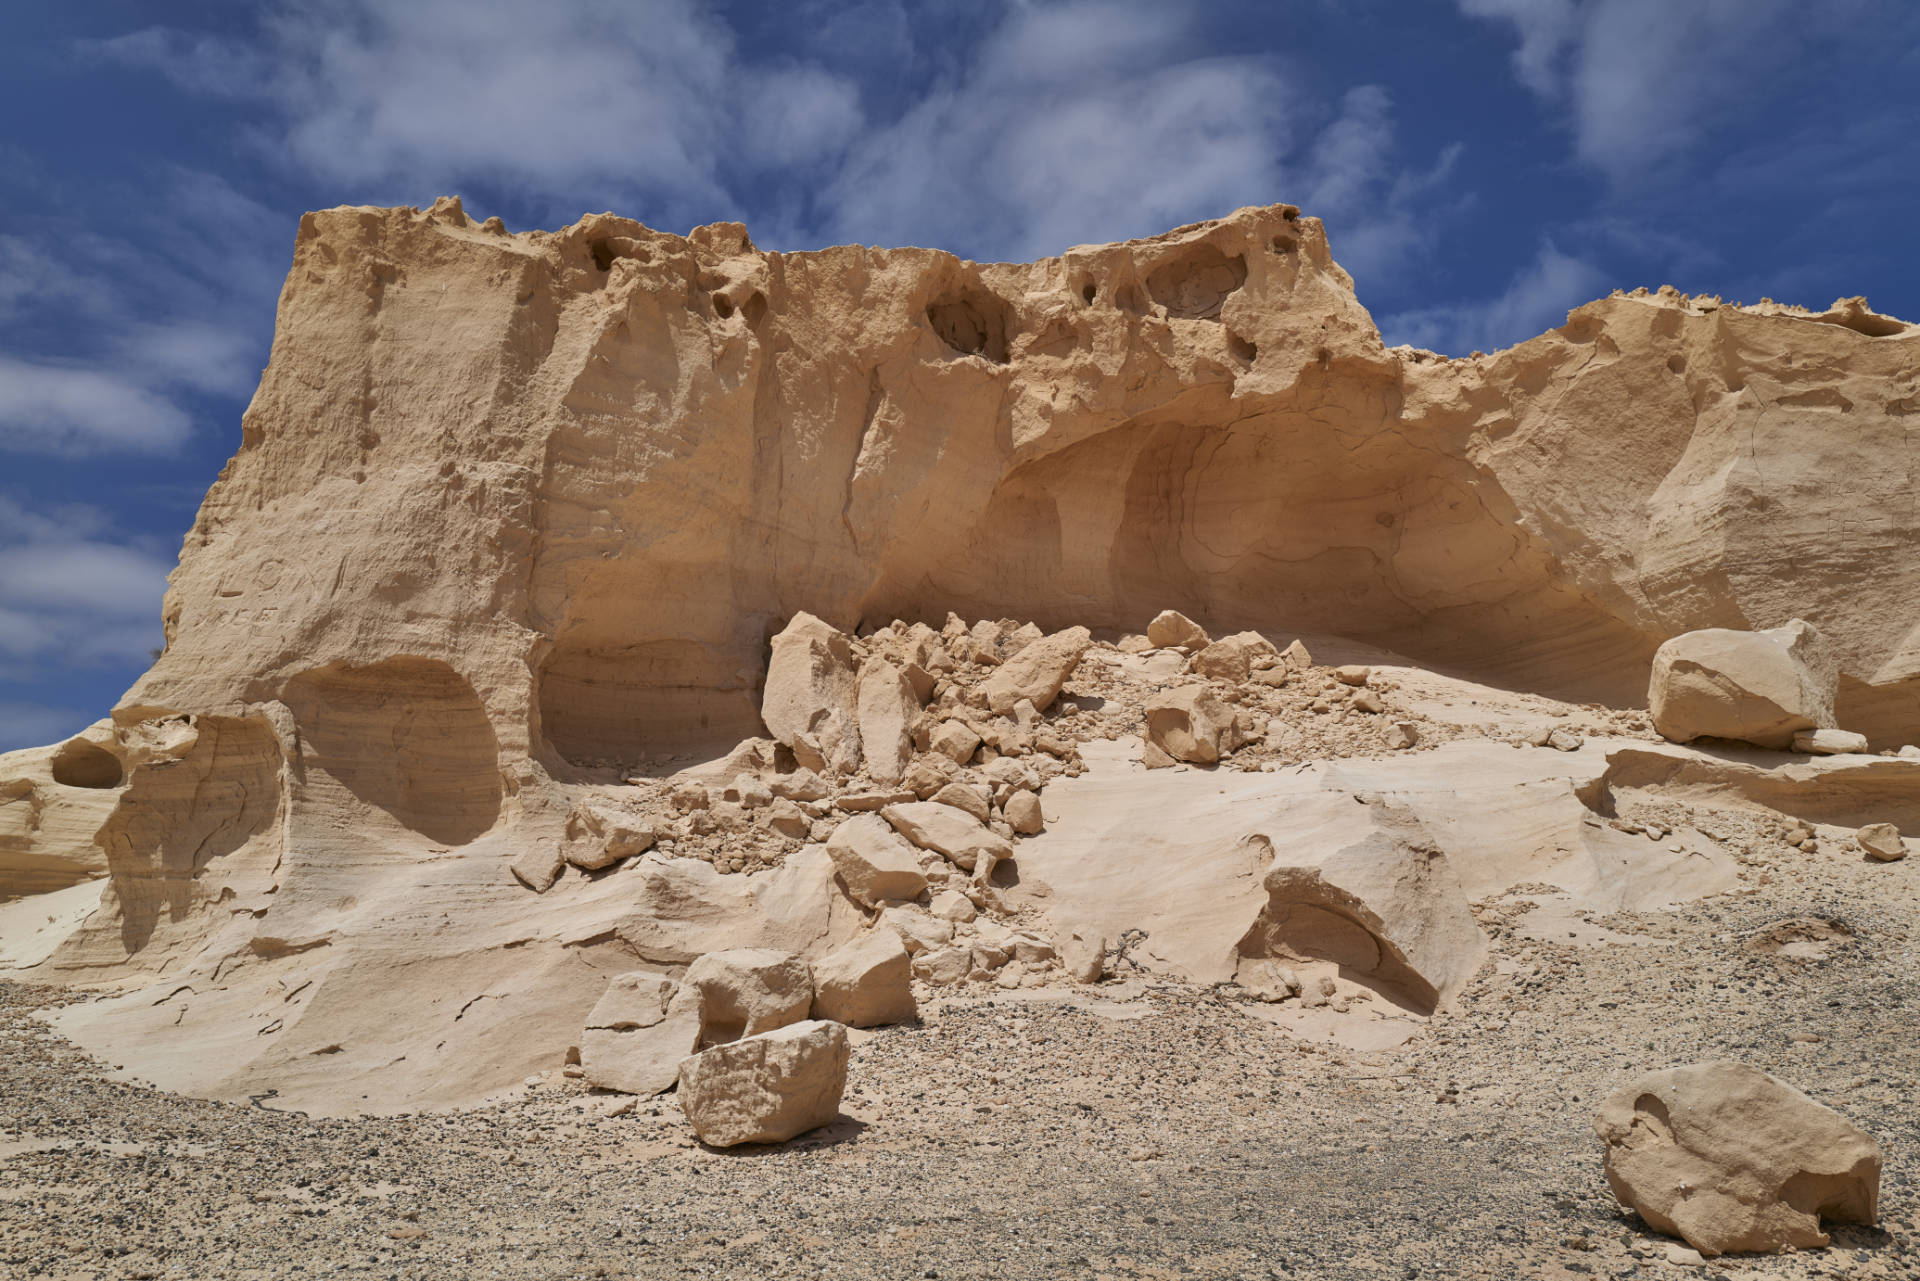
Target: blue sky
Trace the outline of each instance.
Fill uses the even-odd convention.
[[[718,218],[746,221],[763,248],[796,249],[848,241],[936,245],[976,259],[1026,259],[1284,199],[1320,216],[1386,336],[1456,354],[1508,345],[1562,321],[1567,308],[1617,287],[1656,286],[1816,305],[1863,292],[1882,310],[1920,320],[1920,5],[1895,0],[1295,0],[1291,3],[1157,0],[785,0],[329,0],[292,5],[233,0],[12,5],[0,13],[0,750],[57,738],[106,712],[157,646],[163,581],[204,492],[239,440],[239,417],[259,376],[299,213],[340,203],[423,204],[448,191],[516,229],[556,226],[607,208],[675,232]]]

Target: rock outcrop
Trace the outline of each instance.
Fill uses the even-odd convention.
[[[1279,205],[1029,264],[976,264],[922,248],[764,253],[733,223],[675,236],[602,214],[555,232],[512,234],[444,199],[428,209],[333,208],[301,219],[270,360],[229,463],[187,537],[163,610],[167,647],[102,724],[58,748],[0,758],[0,893],[98,892],[98,908],[33,958],[33,977],[116,989],[51,1017],[104,1058],[135,1044],[157,1085],[235,1099],[273,1087],[287,1107],[376,1111],[475,1102],[540,1071],[583,1030],[632,1034],[631,1010],[596,1013],[609,974],[677,976],[708,954],[749,946],[815,962],[884,920],[922,976],[1019,986],[1057,976],[1061,962],[995,904],[1034,868],[1089,890],[1030,910],[1106,950],[1101,967],[1071,948],[1074,973],[1161,963],[1226,982],[1251,923],[1272,902],[1250,834],[1287,853],[1267,803],[1296,799],[1267,767],[1401,748],[1406,783],[1455,731],[1395,707],[1393,690],[1315,669],[1303,631],[1538,692],[1635,705],[1661,642],[1698,628],[1808,621],[1831,643],[1835,720],[1890,748],[1920,705],[1907,547],[1920,528],[1905,488],[1916,330],[1855,307],[1821,315],[1644,292],[1601,299],[1512,351],[1456,361],[1384,345],[1316,220]],[[1103,882],[1076,845],[1100,817],[1055,805],[1055,789],[1092,769],[1081,747],[1147,731],[1125,763],[1190,761],[1273,788],[1196,824],[1208,848],[1160,884]],[[1515,884],[1545,822],[1565,882],[1703,885],[1721,868],[1618,852],[1574,822],[1571,774],[1597,786],[1602,754],[1568,731],[1551,781],[1550,823],[1500,793],[1491,815],[1458,815],[1423,781],[1416,811],[1462,883]],[[1443,1001],[1457,962],[1425,959],[1426,924],[1355,911],[1363,929]],[[916,847],[881,816],[930,802],[973,826]],[[1504,841],[1471,863],[1451,833],[1471,827]],[[1144,911],[1170,920],[1144,951],[1126,941]],[[1864,822],[1911,817],[1885,792]],[[1736,782],[1793,793],[1801,774]]]
[[[1830,1109],[1763,1072],[1740,1064],[1720,1061],[1650,1074],[1606,1099],[1593,1124],[1605,1147],[1605,1172],[1615,1196],[1659,1231],[1682,1237],[1704,1256],[1740,1251],[1767,1252],[1823,1246],[1830,1242],[1821,1222],[1876,1223],[1882,1158],[1875,1140]]]

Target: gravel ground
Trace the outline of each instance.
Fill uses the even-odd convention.
[[[464,1114],[332,1121],[166,1095],[126,1082],[46,1030],[35,1010],[84,995],[0,984],[0,1275],[55,1278],[506,1277],[1161,1278],[1682,1277],[1658,1239],[1608,1195],[1589,1121],[1598,1098],[1645,1070],[1724,1056],[1762,1066],[1839,1109],[1878,1138],[1887,1156],[1880,1229],[1839,1227],[1827,1251],[1715,1261],[1707,1270],[1763,1277],[1920,1277],[1914,1174],[1920,1119],[1910,1096],[1920,1053],[1914,1014],[1913,867],[1869,865],[1824,841],[1821,850],[1732,894],[1672,914],[1604,919],[1610,929],[1660,938],[1641,946],[1563,947],[1496,930],[1499,964],[1475,983],[1462,1007],[1398,1050],[1362,1053],[1290,1039],[1229,992],[1132,980],[1089,990],[928,998],[921,1026],[858,1034],[843,1118],[832,1128],[779,1148],[714,1152],[694,1144],[669,1095],[623,1116],[558,1072],[506,1104]]]

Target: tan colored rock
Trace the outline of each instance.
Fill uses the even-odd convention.
[[[931,802],[950,806],[961,810],[983,825],[990,818],[992,809],[990,797],[979,788],[970,784],[956,782],[944,785],[929,798]]]
[[[845,1086],[849,1044],[845,1028],[836,1022],[809,1020],[706,1050],[683,1061],[679,1073],[679,1102],[688,1122],[703,1142],[718,1148],[751,1143],[779,1143],[835,1121]]]
[[[858,769],[862,759],[857,704],[858,684],[849,637],[813,615],[801,611],[773,638],[760,714],[771,736],[792,750],[803,767],[848,775]]]
[[[1889,822],[1865,825],[1856,831],[1855,838],[1860,847],[1873,859],[1880,862],[1893,862],[1905,858],[1908,852],[1905,841],[1897,827]]]
[[[718,1044],[768,1031],[807,1018],[814,998],[813,980],[807,963],[800,958],[768,948],[736,948],[703,954],[688,967],[668,1008],[668,1016],[689,1011],[698,1014],[698,1046]]]
[[[1031,790],[1018,790],[1009,797],[1003,808],[1008,823],[1014,832],[1023,835],[1036,835],[1044,829],[1045,821],[1039,796]]]
[[[1833,727],[1838,667],[1828,642],[1814,626],[1798,619],[1767,631],[1747,632],[1716,628],[1686,633],[1665,642],[1655,654],[1648,696],[1654,727],[1668,740],[1685,743],[1701,737],[1731,739],[1777,749],[1787,749],[1798,732]]]
[[[978,917],[978,910],[972,901],[959,891],[952,889],[945,889],[933,895],[928,909],[935,918],[953,924],[963,924],[972,922]]]
[[[1163,610],[1149,624],[1146,633],[1146,638],[1150,646],[1158,648],[1178,647],[1196,650],[1209,644],[1209,637],[1205,630],[1184,615],[1172,610]]]
[[[685,1005],[669,1015],[669,1006],[679,985],[665,976],[648,972],[633,972],[613,977],[587,1018],[579,1047],[585,1082],[591,1087],[649,1096],[670,1088],[677,1079],[680,1061],[700,1047],[701,1019],[699,1008]]]
[[[652,824],[623,810],[589,803],[576,806],[568,820],[567,839],[563,854],[566,861],[584,870],[597,871],[644,852],[655,843],[655,831]]]
[[[934,917],[927,908],[914,904],[901,904],[885,908],[879,915],[879,925],[894,931],[911,955],[945,946],[951,941],[954,933],[952,921]]]
[[[760,251],[734,223],[672,236],[605,214],[553,232],[500,233],[445,199],[430,209],[345,207],[306,215],[294,233],[271,362],[248,409],[244,441],[185,538],[164,611],[166,647],[112,715],[127,782],[95,836],[114,852],[98,904],[39,973],[128,989],[126,998],[61,1007],[58,1026],[102,1059],[146,1063],[159,1087],[239,1100],[270,1087],[303,1111],[460,1106],[543,1069],[598,999],[597,939],[616,924],[641,965],[779,932],[778,946],[823,953],[847,918],[815,858],[801,912],[775,920],[741,876],[662,871],[653,852],[535,900],[507,869],[531,849],[557,849],[579,790],[719,756],[762,731],[758,692],[796,683],[769,670],[769,636],[805,608],[822,619],[1007,615],[1105,629],[1135,625],[1169,602],[1258,631],[1342,635],[1506,687],[1628,707],[1643,695],[1654,648],[1674,631],[1805,613],[1831,639],[1842,673],[1837,720],[1879,742],[1907,737],[1920,675],[1912,659],[1909,411],[1917,331],[1849,304],[1822,314],[1642,294],[1607,297],[1513,350],[1458,362],[1385,347],[1318,221],[1277,205],[1033,264],[973,264],[934,250],[839,247],[800,260]],[[282,1034],[252,1036],[275,980],[260,958],[325,947],[308,1012]],[[54,853],[48,789],[7,797],[1,832],[73,870],[94,854]],[[144,981],[217,973],[184,1023]],[[938,641],[922,666],[978,689]],[[722,789],[741,764],[668,785]],[[359,1064],[310,1052],[343,1039]],[[846,764],[845,716],[826,736]],[[442,1013],[478,1001],[449,1034]]]
[[[1263,636],[1256,632],[1246,631],[1214,641],[1194,655],[1190,661],[1190,670],[1199,675],[1238,684],[1248,680],[1256,657],[1279,659],[1279,651]]]
[[[1876,1223],[1882,1157],[1875,1140],[1835,1112],[1764,1072],[1738,1063],[1715,1062],[1653,1072],[1612,1095],[1601,1105],[1593,1126],[1605,1146],[1605,1173],[1615,1196],[1657,1230],[1681,1237],[1703,1255],[1816,1248],[1830,1243],[1821,1221],[1868,1224]]]
[[[1200,764],[1212,764],[1234,748],[1232,731],[1235,713],[1209,687],[1202,685],[1185,685],[1161,692],[1148,701],[1145,708],[1147,723],[1148,742],[1174,760]]]
[[[1093,933],[1076,930],[1069,933],[1060,945],[1059,952],[1062,965],[1069,977],[1082,984],[1098,983],[1104,975],[1106,960],[1106,941],[1104,937]]]
[[[1830,755],[1863,754],[1869,752],[1869,742],[1865,735],[1843,730],[1828,728],[1801,732],[1794,733],[1789,750],[1812,755]]]
[[[887,821],[874,814],[862,814],[844,821],[826,844],[836,870],[852,899],[869,909],[891,901],[914,899],[926,888],[926,876],[911,844],[901,838]],[[950,807],[940,806],[942,810],[953,812]]]
[[[970,945],[954,943],[920,952],[913,959],[913,971],[915,978],[935,986],[949,986],[963,982],[974,969],[974,956]]]
[[[1304,643],[1296,638],[1282,652],[1283,664],[1291,671],[1304,671],[1310,669],[1313,665],[1312,657]]]
[[[1333,668],[1333,676],[1340,684],[1352,687],[1365,687],[1371,679],[1371,668],[1363,665],[1345,665]]]
[[[513,859],[508,865],[510,873],[523,884],[537,893],[544,893],[556,882],[567,864],[561,845],[541,843],[529,847]]]
[[[959,720],[949,719],[939,723],[931,733],[930,749],[962,766],[969,761],[982,742],[981,736],[965,723]]]
[[[105,852],[95,839],[114,812],[127,783],[120,738],[111,721],[102,721],[60,744],[0,754],[0,897],[44,894],[105,876],[109,870]]]
[[[899,783],[913,754],[912,725],[920,710],[920,702],[903,670],[885,658],[877,656],[868,658],[859,671],[857,709],[861,748],[868,773],[878,783],[889,785]]]
[[[851,941],[813,963],[814,997],[811,1016],[860,1028],[912,1021],[918,1014],[911,986],[912,958],[898,933],[888,928],[876,928]]]
[[[881,815],[898,833],[919,848],[937,852],[982,881],[990,875],[994,863],[1012,857],[1012,845],[963,811],[934,801],[888,806]]]
[[[1056,700],[1062,686],[1072,675],[1092,641],[1088,628],[1076,626],[1025,644],[985,682],[984,689],[989,709],[998,715],[1010,715],[1017,704],[1025,700],[1042,713]]]
[[[1347,814],[1336,823],[1316,827],[1306,822],[1278,837],[1259,837],[1273,851],[1263,884],[1268,900],[1238,950],[1245,957],[1315,958],[1334,961],[1347,973],[1424,1011],[1450,1005],[1481,967],[1489,950],[1456,875],[1432,836],[1411,810],[1374,798],[1355,810],[1366,817],[1369,826],[1356,833]]]

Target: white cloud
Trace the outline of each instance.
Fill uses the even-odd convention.
[[[148,651],[161,642],[161,606],[171,562],[156,553],[114,537],[110,520],[100,509],[82,505],[36,507],[0,494],[0,666],[55,659],[61,667],[144,664]]]
[[[149,186],[138,237],[120,236],[95,227],[76,230],[63,210],[20,214],[11,233],[0,239],[0,316],[12,353],[0,357],[0,451],[89,454],[110,450],[162,455],[182,448],[196,427],[187,393],[244,397],[256,381],[266,353],[271,315],[293,236],[293,227],[215,176],[188,171],[162,171]],[[84,354],[36,355],[40,335],[47,330],[84,335]]]
[[[1669,160],[1683,153],[1739,103],[1752,103],[1753,94],[1738,91],[1765,81],[1802,44],[1807,10],[1787,0],[1590,0],[1577,5],[1568,0],[1458,0],[1464,14],[1509,24],[1520,41],[1514,57],[1516,77],[1538,96],[1566,107],[1578,157],[1623,185],[1650,179]]]
[[[83,453],[107,448],[154,452],[176,449],[187,437],[193,424],[185,412],[137,380],[107,368],[71,367],[0,357],[0,448],[30,451]]]
[[[1590,264],[1546,243],[1500,295],[1483,301],[1412,310],[1389,316],[1380,321],[1382,331],[1388,344],[1404,343],[1452,355],[1464,355],[1474,350],[1497,351],[1565,323],[1567,312],[1606,291],[1605,274]]]
[[[418,201],[477,180],[519,189],[618,194],[659,207],[656,218],[676,218],[700,201],[725,200],[722,171],[733,163],[773,170],[819,161],[844,147],[861,125],[857,86],[820,66],[741,61],[728,26],[695,0],[499,0],[481,5],[465,0],[340,0],[320,8],[285,5],[271,10],[254,45],[155,28],[90,46],[109,60],[156,68],[193,92],[266,102],[276,114],[263,128],[262,146],[308,175],[365,191],[409,190]]]

